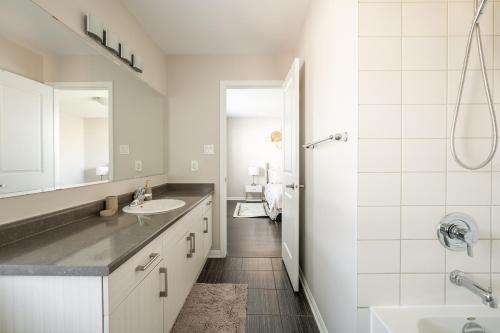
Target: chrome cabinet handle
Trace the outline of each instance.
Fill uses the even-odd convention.
[[[208,206],[210,206],[212,203],[212,201],[209,201],[205,204]]]
[[[135,271],[143,271],[147,270],[160,255],[159,253],[151,253],[149,256],[149,261],[144,265],[140,265],[136,267]]]
[[[193,241],[192,242],[192,252],[190,253],[195,253],[196,249],[196,242],[195,235],[196,237],[195,233],[190,233],[191,236]]]
[[[8,186],[5,184],[0,184],[0,188],[5,188]]]
[[[206,217],[202,218],[204,219],[206,227],[204,231],[202,232],[207,233],[208,233],[209,226],[208,225],[208,218]]]
[[[167,268],[165,267],[160,267],[159,271],[161,275],[162,274],[165,274],[164,286],[165,290],[164,291],[160,291],[159,296],[162,297],[168,297],[168,275]]]
[[[187,240],[190,244],[189,248],[189,252],[187,254],[187,258],[191,258],[193,257],[193,253],[192,251],[193,247],[193,243],[192,234],[189,234],[191,235],[187,237]]]

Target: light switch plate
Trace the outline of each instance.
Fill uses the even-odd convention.
[[[135,160],[135,171],[139,172],[142,171],[142,160]]]
[[[212,144],[205,144],[204,147],[204,154],[207,155],[214,155],[215,153],[214,145]]]
[[[128,155],[129,153],[129,146],[128,144],[126,145],[120,145],[119,148],[119,153],[122,155]]]
[[[193,171],[194,172],[199,170],[199,165],[198,160],[191,160],[191,171]]]

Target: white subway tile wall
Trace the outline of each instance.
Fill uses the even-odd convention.
[[[492,163],[477,171],[466,171],[453,160],[450,149],[450,132],[468,31],[473,14],[473,0],[359,0],[359,142],[358,249],[358,306],[362,315],[366,316],[365,308],[373,305],[478,304],[479,299],[467,291],[448,283],[448,273],[454,269],[464,270],[479,282],[500,292],[500,151]],[[489,153],[491,130],[475,41],[474,40],[462,101],[461,114],[457,124],[457,151],[467,163],[481,160]],[[436,225],[443,215],[457,211],[464,212],[474,217],[478,224],[480,240],[474,249],[474,258],[468,258],[465,252],[446,251],[436,239]],[[500,1],[489,1],[481,20],[485,61],[491,87],[500,119]]]

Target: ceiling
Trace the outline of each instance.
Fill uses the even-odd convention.
[[[95,90],[91,89],[79,90],[63,90],[56,89],[57,96],[59,104],[60,112],[67,113],[80,118],[108,118],[108,109],[107,105],[108,99],[108,90]]]
[[[283,89],[228,89],[226,97],[226,111],[228,117],[261,117],[278,118],[282,117],[283,105]]]
[[[154,41],[168,54],[272,54],[293,51],[298,41],[310,0],[159,0],[122,0],[126,7],[137,19]]]

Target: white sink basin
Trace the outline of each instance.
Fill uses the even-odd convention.
[[[182,200],[170,199],[160,199],[156,200],[146,201],[142,204],[134,207],[127,206],[123,208],[124,213],[143,215],[149,215],[167,212],[176,209],[183,207],[186,203]]]

